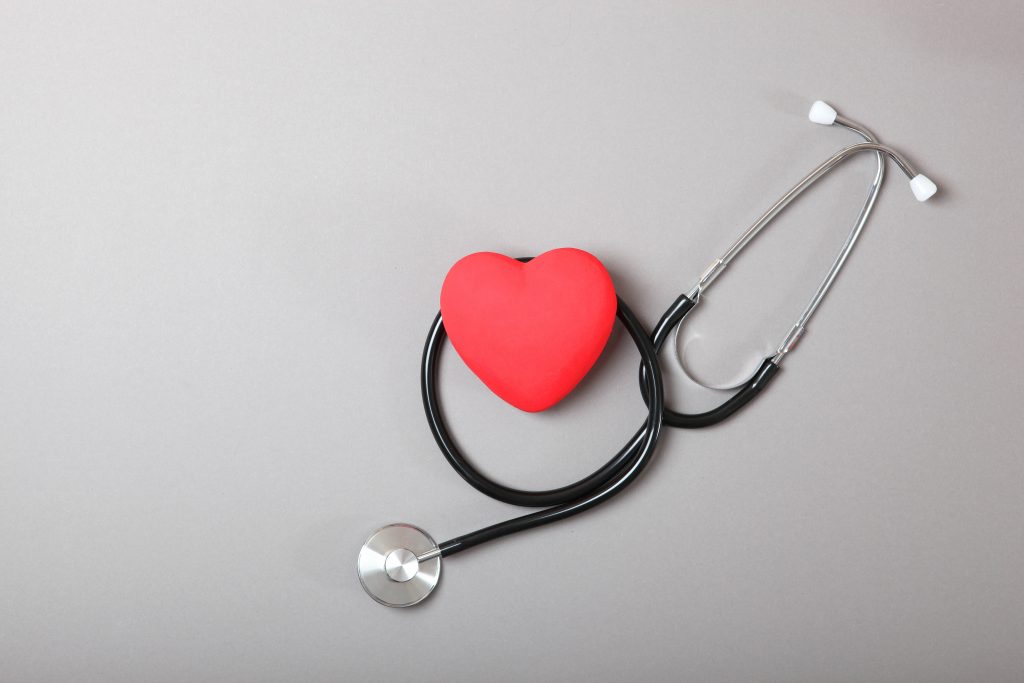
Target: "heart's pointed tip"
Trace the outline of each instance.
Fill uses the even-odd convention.
[[[543,412],[557,404],[557,402],[553,403],[547,403],[540,405],[519,405],[509,402],[510,405],[519,410],[526,413],[533,414]]]

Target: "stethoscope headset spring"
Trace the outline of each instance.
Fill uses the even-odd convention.
[[[439,312],[433,321],[424,347],[421,369],[421,394],[428,423],[435,440],[446,460],[465,481],[487,496],[509,504],[545,509],[497,523],[438,544],[423,530],[409,524],[392,524],[376,530],[361,548],[356,569],[364,589],[380,604],[396,607],[412,606],[428,597],[440,579],[441,559],[494,539],[571,517],[611,499],[634,481],[652,460],[663,424],[681,428],[701,428],[718,424],[737,412],[767,387],[805,332],[808,323],[833,284],[873,210],[885,173],[885,156],[889,156],[908,177],[914,194],[920,202],[933,196],[937,187],[898,152],[884,145],[865,127],[841,116],[824,102],[815,102],[808,117],[815,123],[845,127],[866,140],[839,150],[802,179],[765,212],[722,256],[711,263],[692,290],[678,297],[660,319],[650,336],[625,302],[618,297],[616,316],[635,344],[640,356],[640,389],[648,410],[644,423],[610,460],[591,474],[569,485],[542,491],[519,490],[494,481],[475,468],[458,447],[445,422],[438,392],[438,360],[447,335]],[[843,162],[862,152],[875,152],[878,163],[876,175],[853,228],[817,291],[774,355],[764,359],[758,370],[718,407],[702,413],[688,414],[666,408],[662,375],[657,355],[701,300],[703,294],[731,261],[794,199]]]

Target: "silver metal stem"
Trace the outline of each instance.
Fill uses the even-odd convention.
[[[424,553],[416,556],[417,561],[421,563],[441,556],[441,552],[440,548],[434,548]]]
[[[902,154],[892,148],[873,140],[867,142],[855,144],[842,149],[817,167],[781,197],[734,242],[721,257],[712,262],[692,291],[699,297],[721,273],[730,262],[785,208],[795,199],[818,180],[846,160],[859,153],[873,151],[890,157],[910,179],[919,174],[916,169]],[[837,116],[837,124],[842,119],[840,124],[860,134],[872,135],[869,131],[847,119]]]
[[[831,287],[858,239],[873,209],[885,177],[885,158],[881,151],[876,151],[877,165],[876,173],[867,198],[863,205],[852,229],[829,270],[803,312],[779,346],[772,360],[777,365],[781,364],[786,355],[793,350],[805,331],[807,325]],[[858,134],[870,143],[878,143],[876,136],[867,128],[842,116],[836,116],[835,124],[840,125]]]
[[[774,204],[751,226],[740,237],[725,253],[718,261],[722,264],[710,279],[708,285],[725,268],[770,221],[804,191],[826,174],[831,171],[844,161],[861,152],[873,151],[890,156],[910,179],[918,173],[903,156],[893,149],[874,141],[870,141],[849,146],[840,150],[816,168],[786,193]],[[855,131],[851,126],[845,126]]]
[[[834,123],[860,135],[866,141],[841,149],[813,170],[781,197],[745,231],[726,251],[722,256],[712,261],[687,295],[695,304],[699,303],[703,292],[714,282],[730,263],[776,216],[809,187],[846,160],[862,152],[874,151],[877,159],[877,170],[867,197],[847,238],[817,290],[794,325],[790,329],[778,347],[772,360],[777,366],[793,350],[806,331],[807,326],[831,287],[858,239],[874,207],[885,176],[885,156],[890,157],[909,179],[919,174],[916,169],[900,152],[879,143],[876,137],[868,128],[845,117],[837,114]]]

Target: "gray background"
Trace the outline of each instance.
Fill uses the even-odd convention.
[[[89,4],[91,8],[6,2],[0,5],[0,673],[2,681],[522,680],[1018,681],[1024,679],[1024,470],[1019,439],[1024,362],[1021,358],[1023,11],[1019,3],[702,3],[352,3]],[[571,244],[602,257],[623,296],[648,324],[783,190],[852,136],[806,122],[807,106],[822,97],[905,152],[942,187],[934,202],[920,206],[894,171],[861,244],[801,346],[764,399],[718,429],[666,434],[653,467],[625,494],[592,513],[451,558],[436,595],[415,610],[387,610],[369,600],[354,577],[356,550],[371,530],[387,521],[412,521],[442,540],[523,512],[481,496],[458,478],[437,453],[423,418],[418,389],[419,352],[447,267],[472,250],[526,254]],[[847,165],[784,216],[719,282],[688,328],[693,373],[712,383],[740,376],[787,331],[850,227],[875,163],[867,156]],[[450,352],[443,367],[444,395],[457,436],[489,474],[533,488],[567,482],[602,463],[642,419],[632,344],[618,331],[597,368],[565,403],[542,415],[520,414],[494,398]],[[688,389],[667,362],[674,401],[698,409],[717,397]]]

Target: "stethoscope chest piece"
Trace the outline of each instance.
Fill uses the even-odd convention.
[[[388,607],[405,607],[417,604],[431,593],[439,581],[441,566],[440,550],[434,540],[423,530],[409,524],[392,524],[375,531],[360,549],[357,564],[357,571],[362,586],[375,601]]]

